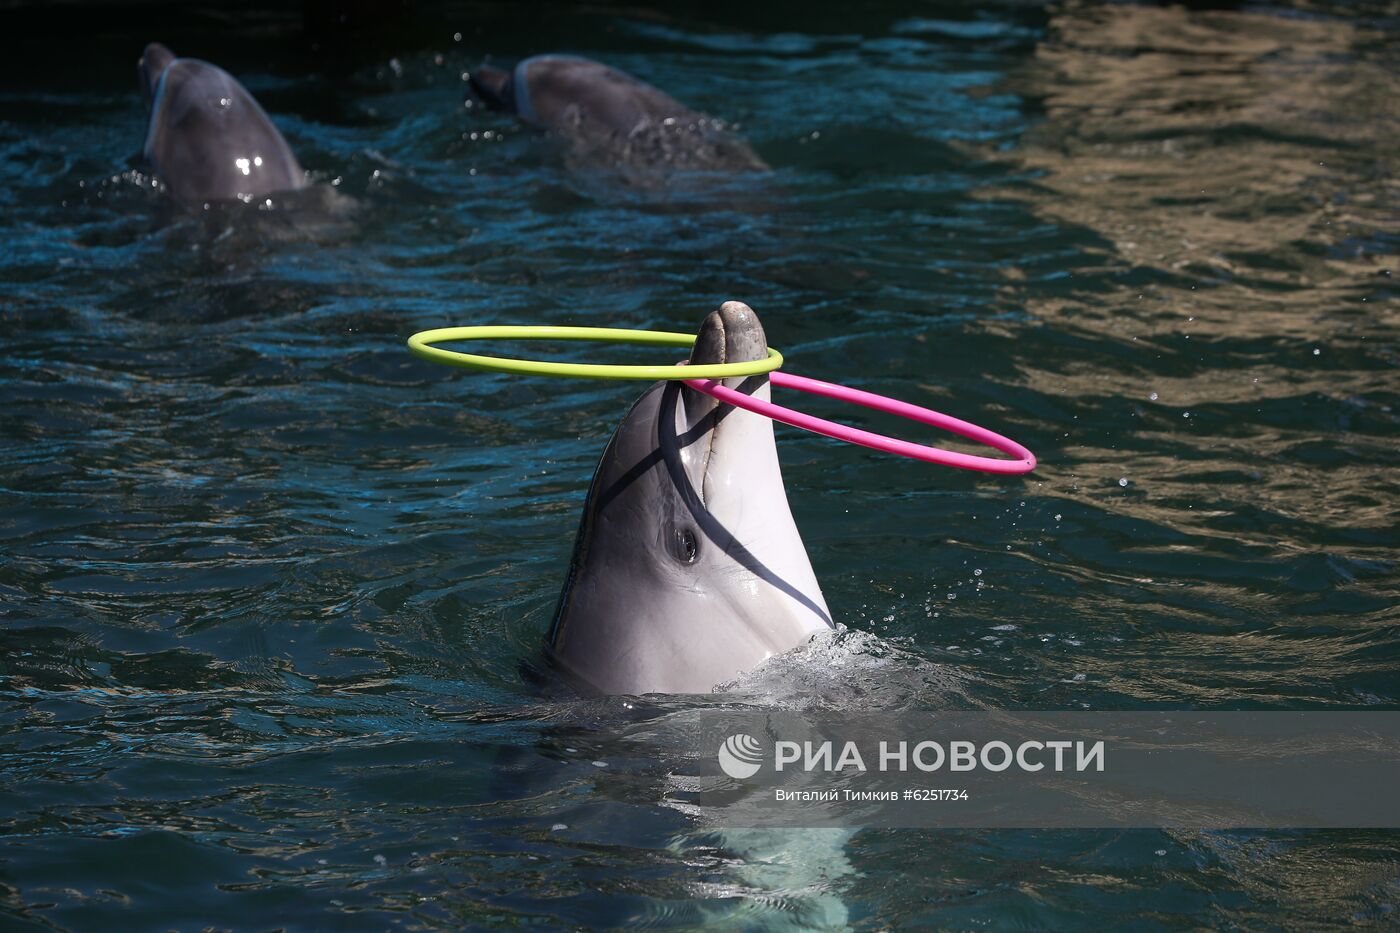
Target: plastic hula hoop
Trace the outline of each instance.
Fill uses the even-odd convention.
[[[1023,474],[1035,469],[1037,459],[1025,446],[990,430],[930,409],[869,392],[783,372],[770,373],[772,385],[847,402],[945,430],[993,448],[1014,458],[1010,460],[965,454],[893,438],[813,416],[754,398],[708,378],[686,380],[687,386],[733,406],[800,428],[840,440],[918,460],[969,470],[1000,474]]]
[[[781,353],[769,346],[766,358],[754,361],[695,365],[627,365],[559,362],[485,356],[444,349],[434,344],[483,340],[559,340],[643,344],[690,348],[695,342],[695,335],[672,332],[577,326],[501,326],[491,325],[441,328],[416,333],[407,340],[409,351],[423,359],[469,369],[530,375],[602,379],[665,380],[719,379],[770,374],[784,363]]]

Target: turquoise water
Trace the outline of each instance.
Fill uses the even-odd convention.
[[[6,925],[77,929],[581,927],[1068,929],[1321,929],[1394,925],[1400,897],[1400,840],[1383,832],[861,832],[765,841],[699,828],[659,801],[661,769],[612,743],[610,726],[708,701],[809,708],[1255,709],[1394,708],[1400,701],[1400,326],[1393,273],[1400,236],[1400,17],[1382,6],[1247,7],[830,5],[798,11],[695,4],[676,8],[429,7],[346,40],[303,37],[299,14],[101,7],[6,11],[0,101],[0,912]],[[730,297],[752,304],[794,371],[890,393],[999,429],[1032,447],[1042,466],[1024,480],[940,470],[778,428],[788,494],[832,612],[849,630],[753,676],[728,699],[582,700],[522,678],[551,618],[591,468],[638,387],[469,375],[410,359],[402,340],[423,327],[485,322],[575,323],[686,330]],[[603,58],[735,123],[774,170],[767,176],[649,184],[570,161],[511,120],[464,107],[462,73],[477,62],[561,49]],[[133,63],[152,39],[233,70],[280,123],[306,166],[339,195],[335,211],[180,215],[135,167],[144,123]],[[812,410],[879,429],[901,426],[813,401]]]

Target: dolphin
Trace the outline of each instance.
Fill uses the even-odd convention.
[[[735,171],[764,171],[769,166],[743,141],[725,129],[720,121],[690,108],[659,89],[613,67],[583,57],[549,54],[527,58],[508,71],[483,64],[468,76],[469,87],[487,108],[515,115],[524,122],[557,133],[585,149],[600,150],[621,162],[663,164],[683,168]]]
[[[654,384],[634,404],[607,444],[589,489],[568,573],[547,639],[546,656],[580,687],[600,694],[707,693],[834,626],[789,508],[769,419],[718,402],[675,381]],[[757,315],[745,304],[730,300],[704,319],[689,360],[694,364],[751,361],[766,356],[766,337]],[[725,380],[727,385],[766,400],[771,392],[767,376]]]
[[[248,201],[274,193],[302,189],[309,182],[292,149],[258,103],[234,77],[215,65],[195,59],[177,58],[164,44],[148,44],[138,64],[139,83],[150,115],[143,153],[148,164],[177,201],[189,207],[230,199]]]

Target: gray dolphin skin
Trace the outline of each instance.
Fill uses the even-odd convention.
[[[581,687],[604,694],[704,693],[832,628],[831,618],[788,505],[770,420],[717,401],[674,381],[651,386],[629,411],[605,449],[589,491],[570,568],[547,641],[548,656]],[[705,318],[690,358],[692,363],[751,361],[766,356],[766,339],[757,315],[746,305],[731,300]],[[725,380],[727,385],[766,400],[771,392],[767,376]]]
[[[468,78],[471,89],[487,108],[517,115],[524,122],[552,131],[590,148],[610,150],[612,155],[627,161],[662,162],[685,168],[760,171],[769,167],[745,142],[726,130],[720,121],[688,107],[666,93],[616,68],[582,57],[550,54],[527,58],[508,71],[481,64]]]
[[[237,199],[247,201],[281,191],[299,190],[307,185],[306,174],[284,138],[254,98],[230,74],[215,65],[194,59],[178,58],[164,45],[153,43],[147,47],[138,65],[139,83],[150,114],[143,155],[175,200],[194,209],[213,201]]]

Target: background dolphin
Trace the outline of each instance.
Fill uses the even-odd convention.
[[[138,65],[140,86],[150,114],[143,156],[174,198],[192,208],[216,200],[238,199],[246,201],[276,192],[301,189],[307,185],[306,174],[284,138],[254,98],[229,73],[212,64],[194,59],[178,58],[164,45],[148,44]]]
[[[833,627],[830,615],[787,504],[770,420],[721,403],[672,381],[651,386],[631,409],[607,445],[590,487],[571,564],[548,640],[550,657],[582,685],[608,694],[704,693]],[[766,338],[756,314],[741,302],[727,302],[705,319],[690,358],[695,363],[749,361],[765,356]],[[766,400],[771,389],[765,376],[725,382]]]
[[[514,114],[527,123],[556,132],[578,146],[623,162],[661,164],[682,168],[736,171],[760,171],[769,168],[744,141],[727,131],[720,121],[690,108],[659,89],[617,69],[586,58],[551,54],[524,59],[509,72],[482,64],[468,78],[473,92],[488,108]]]

